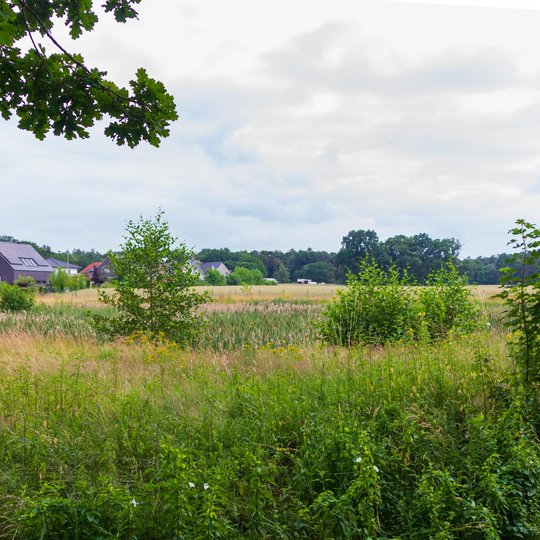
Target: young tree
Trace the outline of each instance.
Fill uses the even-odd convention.
[[[130,91],[106,79],[107,72],[86,65],[81,55],[68,52],[54,36],[54,24],[63,24],[69,27],[71,38],[76,39],[84,32],[92,31],[98,19],[93,0],[0,0],[0,113],[5,120],[14,114],[19,117],[19,128],[32,132],[40,141],[51,131],[68,139],[89,137],[88,129],[107,114],[112,120],[105,130],[105,134],[120,145],[136,146],[143,140],[159,147],[160,140],[169,134],[168,124],[178,118],[173,99],[161,82],[151,79],[143,68],[137,70],[135,79],[130,81]],[[137,17],[135,6],[142,0],[104,0],[103,7],[106,12],[112,12],[117,22],[123,22]],[[18,45],[24,38],[28,39],[28,50],[23,53]],[[44,44],[52,45],[54,53],[47,51]]]
[[[507,309],[505,315],[507,326],[512,329],[511,352],[527,389],[531,388],[533,384],[538,388],[540,381],[540,272],[538,268],[540,261],[540,228],[533,224],[522,219],[517,219],[515,227],[509,231],[513,236],[509,243],[517,252],[508,262],[514,265],[501,269],[501,284],[503,288],[498,296],[504,300]]]
[[[118,316],[108,321],[100,320],[101,324],[105,323],[113,333],[128,335],[137,332],[142,332],[154,340],[167,339],[180,344],[187,344],[197,331],[198,319],[195,309],[207,300],[207,295],[196,291],[191,287],[199,281],[188,262],[193,254],[184,244],[175,247],[177,239],[171,235],[168,224],[163,217],[163,212],[159,211],[154,219],[141,219],[127,222],[125,241],[118,254],[109,254],[116,278],[113,282],[115,289],[112,294],[100,290],[100,300],[118,309]]]

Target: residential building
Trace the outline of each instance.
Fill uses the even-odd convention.
[[[48,258],[47,261],[54,271],[60,268],[66,271],[70,275],[76,275],[81,269],[81,267],[68,262],[52,258]]]
[[[31,277],[39,285],[45,285],[49,283],[49,279],[53,269],[47,261],[36,251],[34,247],[28,244],[24,244],[8,242],[0,242],[0,280],[12,284],[20,278]]]

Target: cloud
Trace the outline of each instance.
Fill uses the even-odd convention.
[[[167,82],[177,101],[181,119],[159,150],[143,147],[133,150],[115,147],[101,135],[102,125],[93,130],[91,140],[70,143],[52,138],[41,144],[7,122],[0,128],[0,143],[10,151],[0,156],[2,196],[1,232],[64,248],[82,247],[115,248],[121,240],[125,220],[164,209],[175,233],[196,248],[226,246],[233,249],[316,248],[337,251],[341,239],[350,229],[373,228],[382,237],[423,232],[439,237],[457,237],[465,244],[465,255],[489,254],[505,249],[506,231],[518,216],[534,220],[540,201],[538,162],[540,107],[540,79],[527,58],[538,38],[507,25],[509,36],[499,34],[505,20],[484,21],[471,15],[460,36],[444,29],[443,20],[460,21],[459,13],[443,16],[434,7],[400,6],[396,12],[390,2],[364,3],[360,15],[344,4],[298,21],[286,20],[273,37],[267,25],[281,14],[268,12],[265,26],[253,14],[252,25],[234,26],[222,9],[207,20],[209,5],[189,3],[180,20],[172,2],[169,20],[163,22],[160,35],[142,42],[143,26],[134,25],[135,44],[104,30],[109,44],[118,41],[108,59],[100,46],[90,52],[95,63],[111,62],[113,76],[127,77],[142,59]],[[147,44],[168,44],[159,56]],[[147,14],[153,22],[159,12],[147,5]],[[418,14],[430,15],[420,22]]]

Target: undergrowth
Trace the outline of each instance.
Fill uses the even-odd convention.
[[[540,533],[540,452],[536,435],[509,381],[504,336],[486,332],[469,336],[458,336],[438,343],[343,349],[272,347],[205,355],[168,346],[66,340],[60,348],[57,338],[37,338],[9,356],[0,357],[3,383],[0,389],[2,460],[0,464],[0,537],[32,539],[149,538],[354,538],[451,539],[537,538]]]

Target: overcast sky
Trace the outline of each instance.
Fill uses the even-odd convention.
[[[108,71],[110,78],[125,85],[138,67],[144,67],[174,94],[181,117],[159,149],[143,145],[133,150],[117,146],[103,135],[104,124],[96,126],[89,140],[68,142],[51,135],[42,143],[10,122],[0,121],[0,233],[49,245],[58,250],[78,248],[115,249],[121,242],[126,220],[154,215],[160,206],[165,211],[173,232],[191,248],[226,247],[233,249],[339,249],[342,237],[354,229],[374,229],[382,239],[398,234],[427,233],[436,238],[455,237],[463,243],[462,256],[488,255],[507,251],[507,231],[518,217],[540,222],[540,8],[536,0],[310,1],[306,0],[259,2],[248,0],[142,0],[139,20],[120,26],[104,16],[95,31],[74,43],[64,40],[69,50],[82,52],[88,63]]]

